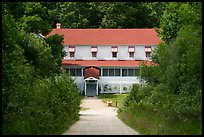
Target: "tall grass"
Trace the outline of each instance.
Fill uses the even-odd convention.
[[[170,135],[174,134],[185,135],[197,135],[202,134],[202,118],[200,104],[200,92],[195,92],[193,96],[186,93],[175,94],[166,91],[166,86],[162,84],[156,86],[148,85],[143,85],[143,86],[135,84],[132,88],[129,94],[124,101],[124,107],[118,111],[119,115],[119,118],[142,134],[159,134]]]
[[[193,121],[184,121],[186,122],[179,120],[170,120],[165,117],[154,112],[145,110],[140,112],[133,109],[132,110],[128,109],[129,110],[124,110],[118,113],[118,117],[126,124],[138,132],[142,135],[201,135],[202,133],[202,123],[198,124],[197,122]]]
[[[101,99],[105,104],[107,100],[108,101],[112,101],[113,103],[112,107],[115,107],[114,103],[117,99],[118,103],[118,118],[122,120],[124,123],[138,132],[142,135],[201,135],[202,133],[202,122],[197,121],[192,118],[185,121],[181,119],[175,118],[170,118],[165,115],[160,111],[156,109],[149,104],[144,102],[139,104],[139,107],[136,103],[132,103],[138,100],[140,103],[139,98],[143,98],[144,100],[145,96],[149,96],[151,92],[152,87],[145,87],[145,88],[140,91],[144,91],[145,89],[150,90],[150,91],[140,92],[135,93],[117,94],[101,94],[97,97]],[[130,101],[130,98],[135,101]],[[136,88],[135,86],[132,88]],[[161,96],[160,99],[162,99]],[[165,97],[162,98],[165,99]],[[126,104],[129,103],[128,105]]]

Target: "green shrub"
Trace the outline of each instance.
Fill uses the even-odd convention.
[[[131,91],[130,92],[125,101],[125,106],[128,107],[130,106],[130,104],[134,103],[138,105],[138,107],[142,105],[144,107],[145,105],[143,104],[146,104],[141,102],[145,102],[152,93],[152,88],[154,88],[150,85],[144,85],[134,84],[132,87]]]
[[[78,119],[79,115],[78,116],[80,101],[79,92],[76,86],[73,82],[71,78],[68,77],[64,74],[56,81],[54,76],[49,78],[48,80],[44,79],[36,79],[33,84],[30,88],[29,85],[19,86],[15,89],[19,91],[14,94],[19,98],[14,98],[10,100],[6,111],[4,111],[3,130],[3,134],[53,134],[63,129]]]
[[[184,121],[190,119],[194,120],[199,121],[201,122],[202,116],[202,95],[201,90],[197,90],[199,91],[195,91],[195,93],[193,95],[186,92],[181,92],[177,97],[172,107],[172,111],[173,111],[175,115],[174,115],[175,117],[180,119]]]
[[[2,135],[23,135],[27,134],[31,135],[40,134],[54,134],[59,133],[68,128],[69,125],[78,119],[79,105],[80,103],[79,92],[73,80],[68,76],[59,72],[60,76],[57,80],[54,75],[58,72],[56,66],[60,66],[61,54],[53,63],[52,59],[54,55],[59,56],[51,51],[50,45],[45,43],[44,39],[38,39],[31,32],[31,34],[19,29],[19,27],[12,15],[9,14],[4,4],[2,23],[3,32],[2,51],[2,116]],[[59,38],[57,43],[60,43],[61,38]],[[50,42],[54,44],[54,40]],[[57,61],[60,64],[56,64]]]

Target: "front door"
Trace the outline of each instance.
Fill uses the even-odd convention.
[[[96,83],[90,83],[88,84],[87,82],[86,96],[96,96],[97,94],[96,95],[97,90],[96,92],[96,85],[97,87]]]

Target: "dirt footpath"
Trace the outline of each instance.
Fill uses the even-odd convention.
[[[108,107],[107,104],[104,103],[100,100],[102,99],[98,99],[95,97],[87,97],[82,100],[82,102],[81,106],[86,109],[81,111],[80,112],[80,116],[79,121],[78,121],[71,126],[63,135],[139,135],[139,133],[138,133],[129,127],[124,124],[116,115],[117,115],[117,113],[116,109],[112,107]]]

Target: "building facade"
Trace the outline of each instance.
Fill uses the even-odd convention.
[[[160,39],[154,29],[61,29],[60,24],[57,24],[57,28],[52,30],[49,35],[58,34],[63,35],[64,39],[64,51],[66,51],[66,55],[62,61],[62,68],[66,70],[73,78],[81,92],[82,92],[87,96],[95,96],[101,93],[122,93],[129,92],[132,84],[141,82],[139,66],[143,60],[151,66],[151,62],[150,57],[156,45],[160,43]]]

